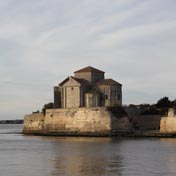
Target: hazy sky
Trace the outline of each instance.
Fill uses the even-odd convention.
[[[76,70],[90,65],[106,72],[106,78],[110,77],[118,81],[123,84],[123,104],[137,103],[153,103],[163,96],[168,96],[171,100],[176,98],[176,30],[176,0],[0,0],[0,105],[0,119],[10,119],[23,118],[24,115],[42,108],[41,107],[46,103],[53,101],[53,86],[56,85]]]

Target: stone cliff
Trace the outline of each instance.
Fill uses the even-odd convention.
[[[113,131],[127,131],[131,129],[131,125],[130,123],[127,115],[119,118],[110,111],[103,107],[98,107],[94,108],[80,108],[58,109],[50,109],[46,110],[46,114],[44,116],[42,113],[38,113],[25,116],[24,121],[23,133],[26,134],[31,134],[52,135],[78,135],[101,136],[107,136],[111,135]]]

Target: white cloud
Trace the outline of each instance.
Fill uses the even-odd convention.
[[[107,76],[116,79],[123,84],[124,90],[124,103],[136,103],[153,102],[162,96],[169,96],[174,99],[174,91],[176,87],[174,80],[176,60],[175,42],[176,38],[176,15],[175,8],[176,2],[173,0],[150,0],[146,1],[132,0],[122,0],[116,1],[102,0],[101,2],[92,0],[65,1],[63,0],[32,0],[28,1],[20,0],[2,0],[0,3],[0,49],[1,54],[0,59],[0,95],[1,99],[0,104],[0,117],[13,118],[14,114],[22,115],[26,112],[38,109],[43,104],[52,100],[52,87],[64,79],[67,75],[71,75],[73,71],[88,65],[92,65],[105,71]]]
[[[103,34],[99,41],[95,43],[95,47],[96,46],[103,48],[111,48],[116,46],[120,46],[129,42],[133,41],[144,40],[152,42],[158,39],[159,38],[169,38],[174,36],[176,39],[176,36],[174,32],[176,29],[176,20],[171,21],[162,23],[150,24],[139,26],[135,26],[127,28],[123,28],[114,32],[109,33],[107,34]],[[167,36],[164,35],[167,34]],[[171,35],[171,36],[168,35],[172,34]]]

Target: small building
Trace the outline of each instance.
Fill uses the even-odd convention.
[[[122,104],[122,84],[121,84],[116,81],[112,79],[105,79],[104,73],[106,72],[97,69],[90,66],[81,69],[74,72],[74,76],[71,76],[62,81],[59,85],[54,87],[54,108],[69,108],[90,107],[110,107],[121,106]]]

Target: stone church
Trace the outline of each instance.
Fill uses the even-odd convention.
[[[122,104],[122,84],[121,84],[116,81],[112,79],[105,79],[105,75],[104,77],[105,72],[97,69],[90,66],[83,68],[74,72],[74,76],[71,76],[62,81],[59,85],[54,87],[54,108],[69,108],[90,107],[110,107],[121,106]]]

